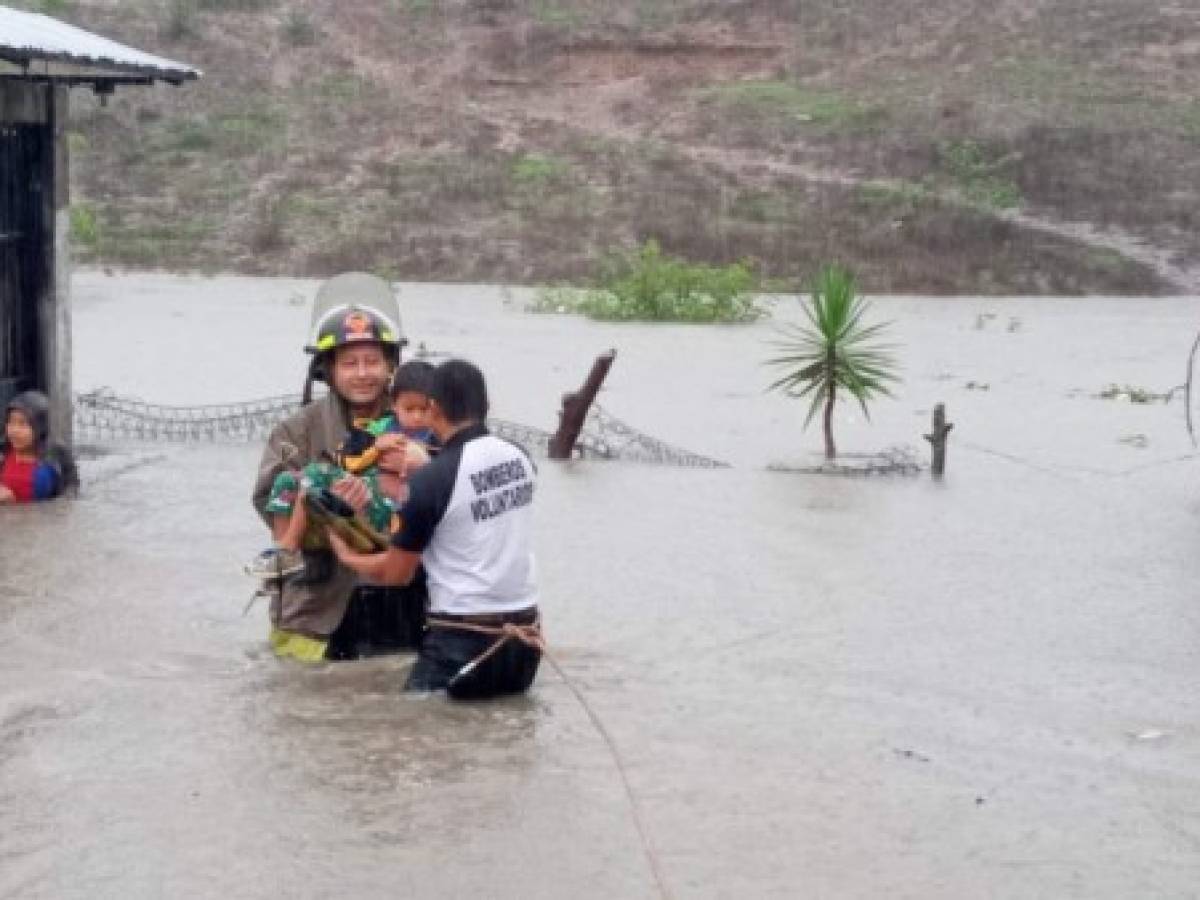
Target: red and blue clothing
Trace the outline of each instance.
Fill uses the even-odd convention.
[[[58,495],[61,489],[61,477],[56,467],[45,461],[35,458],[21,459],[13,452],[0,456],[0,484],[9,489],[17,502],[29,502],[50,499]]]
[[[49,398],[41,391],[29,390],[21,393],[9,401],[0,420],[0,484],[12,492],[17,503],[52,499],[64,493],[72,493],[78,488],[78,472],[73,457],[68,448],[49,440]],[[7,441],[5,426],[13,412],[20,413],[33,430],[34,436],[33,454],[20,457]]]

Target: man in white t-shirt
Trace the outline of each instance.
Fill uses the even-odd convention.
[[[408,500],[398,512],[400,523],[388,552],[367,555],[354,553],[331,533],[330,541],[342,562],[375,583],[406,585],[424,564],[430,599],[429,624],[406,690],[447,690],[453,697],[472,698],[522,692],[532,684],[541,656],[534,563],[531,548],[535,467],[524,449],[490,434],[484,424],[488,411],[486,384],[480,370],[466,361],[450,360],[435,368],[430,385],[429,423],[442,448],[428,465],[410,475]]]

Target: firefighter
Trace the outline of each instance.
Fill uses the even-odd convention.
[[[268,505],[276,478],[287,470],[298,471],[304,464],[332,457],[356,420],[379,418],[388,411],[390,380],[404,345],[391,288],[381,278],[361,273],[345,273],[328,280],[318,293],[310,344],[306,349],[312,356],[304,391],[305,406],[272,429],[262,456],[252,497],[256,510],[270,524]],[[360,583],[353,571],[339,564],[330,550],[309,545],[302,548],[303,569],[280,578],[270,600],[271,644],[277,655],[307,661],[352,658],[414,647],[424,620],[424,591],[422,585],[400,590]],[[371,499],[365,483],[349,474],[332,485],[332,492],[358,511]],[[325,396],[312,400],[313,382],[323,382],[329,387]],[[303,515],[303,504],[297,504],[298,514]]]

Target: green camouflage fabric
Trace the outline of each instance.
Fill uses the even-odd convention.
[[[346,471],[328,462],[308,463],[299,473],[286,470],[277,475],[273,482],[265,511],[268,515],[282,515],[289,516],[293,513],[300,489],[314,491],[330,488],[333,484],[347,475]],[[362,476],[370,492],[370,499],[363,513],[365,520],[377,531],[385,535],[389,533],[393,512],[392,504],[382,492],[375,473],[371,472]],[[305,535],[303,546],[307,549],[318,549],[327,548],[328,544],[322,531],[315,532],[310,528]]]

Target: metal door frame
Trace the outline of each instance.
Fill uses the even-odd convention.
[[[48,273],[45,222],[46,179],[51,170],[48,157],[53,145],[49,130],[45,125],[0,123],[0,404],[5,404],[15,392],[30,388],[45,389],[46,360],[39,311]]]

